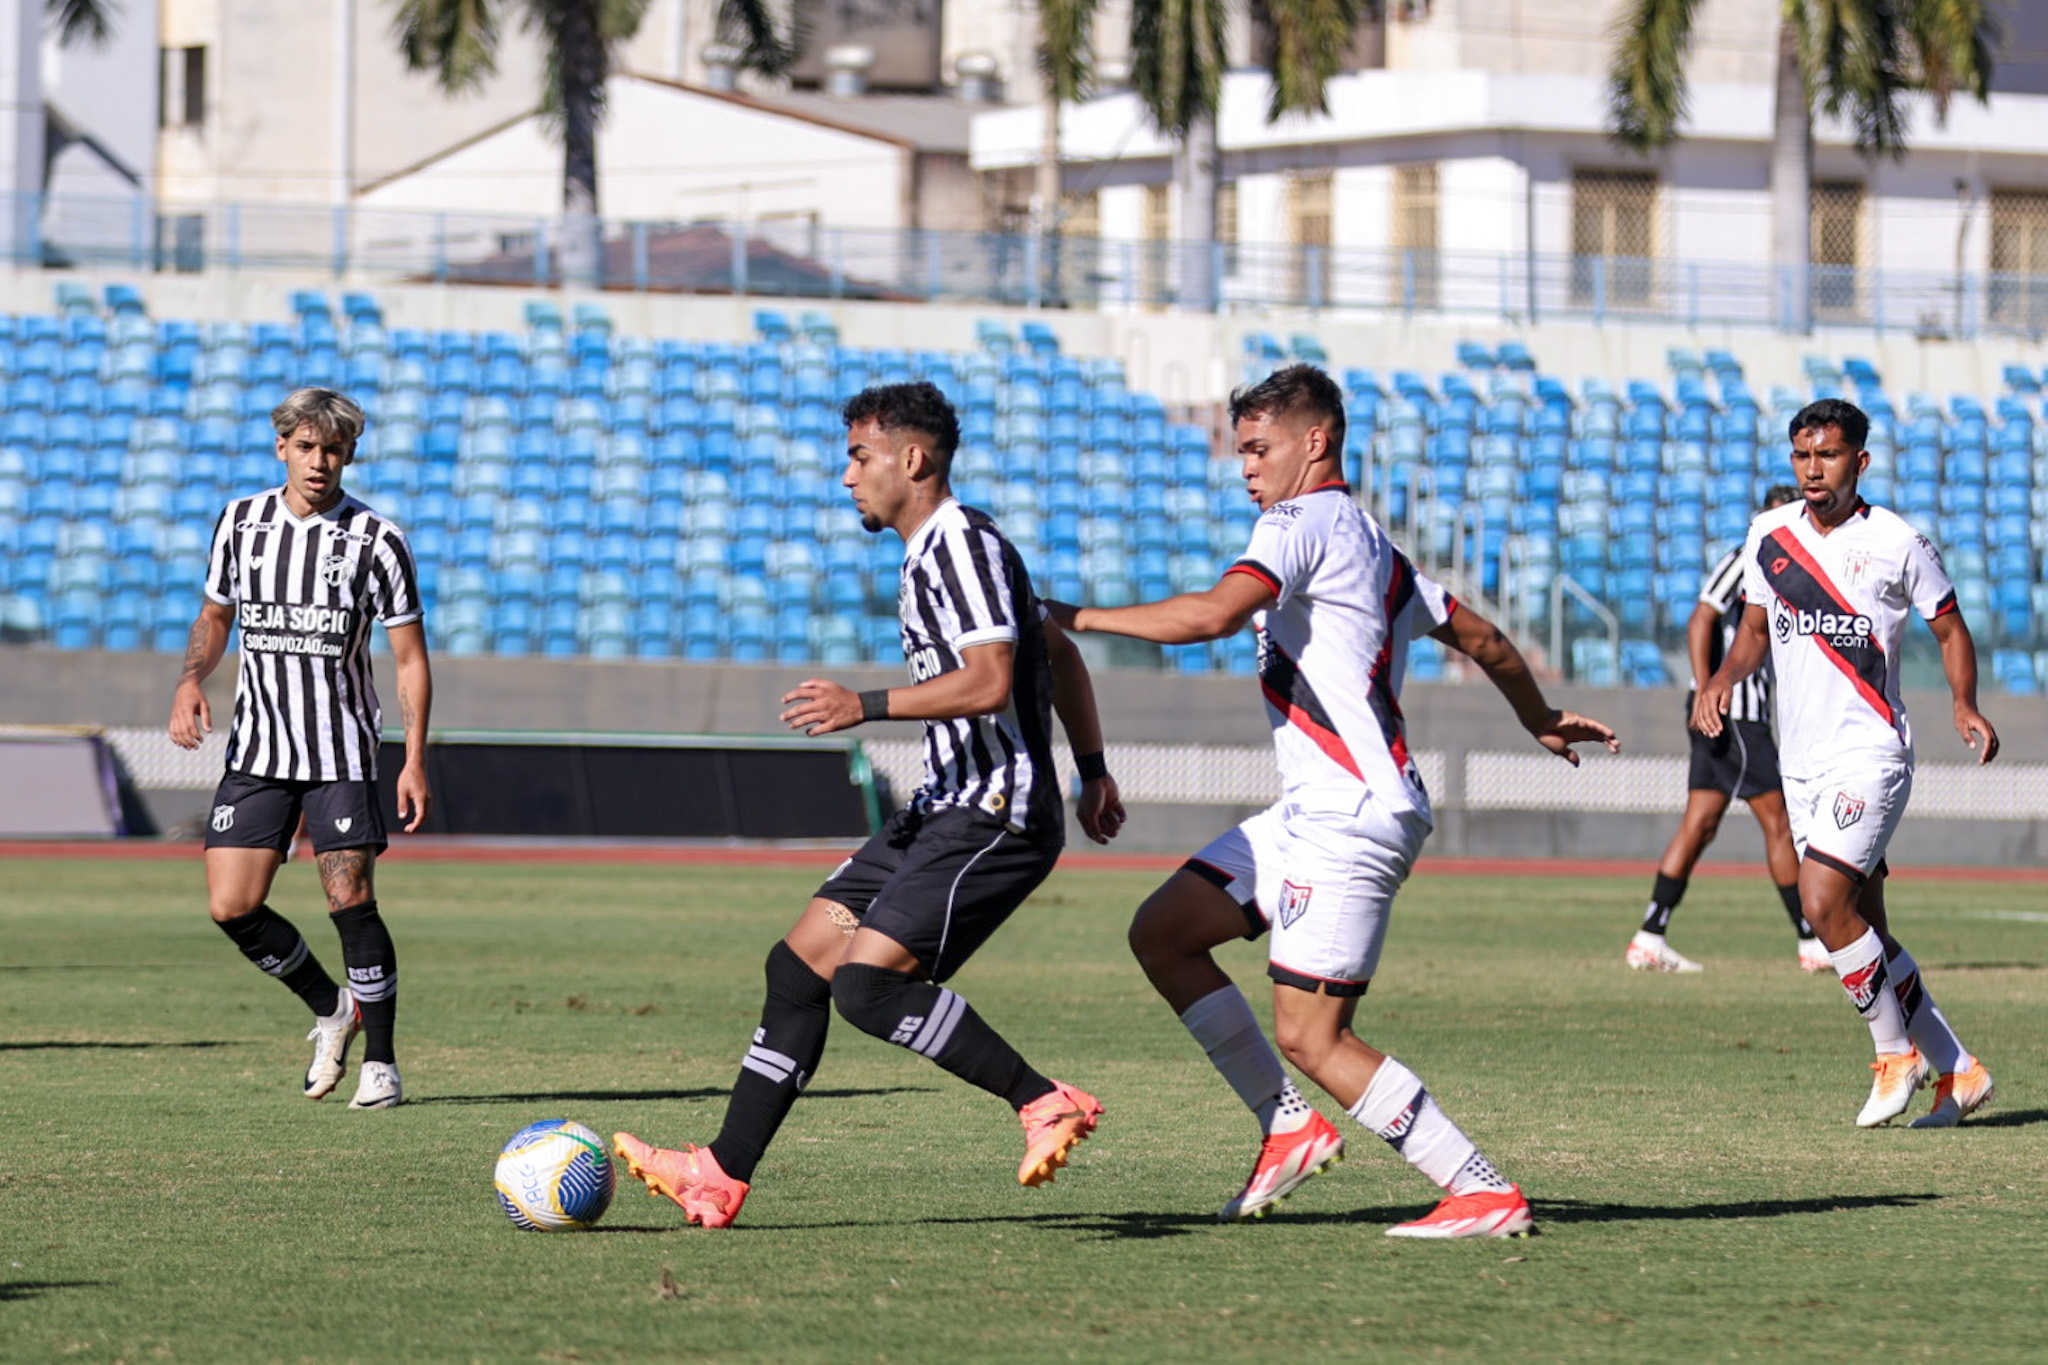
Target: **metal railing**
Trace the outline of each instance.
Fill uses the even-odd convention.
[[[597,283],[608,289],[826,299],[865,298],[1122,310],[1171,308],[1213,299],[1223,311],[1282,309],[1435,317],[1522,325],[1559,318],[1781,328],[1796,324],[1802,287],[1816,324],[1949,337],[2048,334],[2048,274],[1878,269],[1558,254],[1179,243],[911,229],[864,229],[782,220],[759,222],[606,222]],[[157,273],[286,270],[373,279],[550,287],[560,285],[559,220],[508,214],[443,213],[267,203],[166,206],[146,200],[15,195],[0,212],[0,255],[14,264]]]

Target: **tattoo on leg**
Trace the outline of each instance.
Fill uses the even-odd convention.
[[[825,913],[829,921],[846,936],[851,937],[859,927],[860,921],[849,908],[835,903],[828,903],[825,908]]]
[[[363,902],[371,897],[374,856],[368,848],[352,848],[319,853],[316,860],[323,888],[332,911],[338,911]]]

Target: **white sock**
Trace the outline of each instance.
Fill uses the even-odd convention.
[[[1907,1052],[1911,1046],[1899,1000],[1889,987],[1881,941],[1875,929],[1866,929],[1865,934],[1844,949],[1830,952],[1830,959],[1848,995],[1869,1028],[1878,1055]]]
[[[1504,1192],[1512,1188],[1434,1100],[1415,1073],[1391,1057],[1385,1057],[1360,1099],[1346,1111],[1358,1122],[1384,1140],[1421,1173],[1454,1196],[1485,1190]]]
[[[1902,947],[1887,960],[1887,973],[1905,1019],[1906,1032],[1937,1075],[1950,1074],[1966,1070],[1974,1062],[1927,990],[1912,956]]]
[[[1277,1055],[1261,1031],[1246,998],[1235,984],[1217,989],[1188,1007],[1179,1017],[1209,1059],[1259,1121],[1263,1133],[1292,1132],[1306,1124],[1313,1112],[1284,1070]]]

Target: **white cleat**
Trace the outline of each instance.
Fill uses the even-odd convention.
[[[398,1069],[395,1064],[365,1061],[362,1065],[356,1094],[349,1107],[353,1109],[383,1109],[397,1106],[402,1101],[402,1087]]]
[[[1625,962],[1631,969],[1678,973],[1695,973],[1705,971],[1704,965],[1680,954],[1670,947],[1664,936],[1639,930],[1629,944],[1625,954]]]
[[[1880,1054],[1871,1065],[1874,1075],[1871,1093],[1856,1119],[1857,1126],[1868,1128],[1886,1125],[1910,1106],[1913,1095],[1926,1081],[1930,1069],[1916,1047],[1905,1052]]]
[[[341,987],[334,1014],[316,1017],[316,1024],[306,1037],[315,1043],[314,1053],[304,1081],[304,1095],[310,1099],[319,1099],[334,1091],[345,1074],[347,1055],[351,1043],[360,1030],[360,1012],[352,993],[345,987]]]
[[[1798,940],[1797,959],[1799,968],[1805,973],[1816,974],[1833,971],[1832,958],[1825,946],[1816,938]]]
[[[1940,1075],[1936,1081],[1935,1102],[1929,1113],[1911,1122],[1908,1127],[1915,1129],[1953,1127],[1992,1100],[1995,1088],[1992,1078],[1981,1062],[1973,1059],[1970,1067],[1963,1072]]]

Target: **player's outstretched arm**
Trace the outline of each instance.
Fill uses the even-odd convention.
[[[1117,836],[1126,818],[1116,780],[1101,766],[1104,744],[1098,706],[1085,660],[1070,638],[1049,615],[1043,624],[1053,685],[1053,703],[1081,771],[1082,788],[1076,803],[1076,817],[1088,839],[1103,845]]]
[[[1550,706],[1517,647],[1495,624],[1462,604],[1449,620],[1431,632],[1434,638],[1472,659],[1512,706],[1519,721],[1539,744],[1576,766],[1580,759],[1570,746],[1579,742],[1602,742],[1610,752],[1618,752],[1619,742],[1611,728],[1594,719]]]
[[[1746,607],[1735,637],[1719,670],[1701,684],[1695,697],[1691,728],[1711,738],[1722,732],[1734,686],[1752,674],[1763,662],[1769,645],[1765,611],[1759,606],[1752,604]]]
[[[168,726],[169,737],[181,748],[196,749],[212,729],[210,706],[204,694],[203,685],[224,656],[233,621],[232,607],[209,600],[203,606],[190,631],[182,671],[174,692]]]
[[[1973,638],[1960,611],[1951,611],[1929,622],[1940,648],[1944,672],[1952,692],[1955,728],[1968,747],[1977,750],[1979,765],[1992,761],[1999,751],[1999,739],[1990,722],[1977,710],[1977,658]]]
[[[996,641],[969,646],[961,651],[962,666],[911,686],[856,692],[828,679],[806,679],[782,697],[781,721],[790,728],[811,736],[842,731],[867,721],[884,719],[907,720],[949,719],[993,714],[1008,707],[1015,646],[1011,641]]]
[[[1163,644],[1195,643],[1228,637],[1240,631],[1256,612],[1272,604],[1275,596],[1263,581],[1245,572],[1226,572],[1216,584],[1199,592],[1184,593],[1152,602],[1114,608],[1086,607],[1048,600],[1045,605],[1059,625],[1067,631],[1111,633]]]
[[[431,801],[425,759],[432,698],[432,681],[423,622],[417,621],[390,628],[387,633],[395,665],[400,712],[404,736],[405,760],[396,784],[397,813],[406,833],[415,832],[426,821]]]

